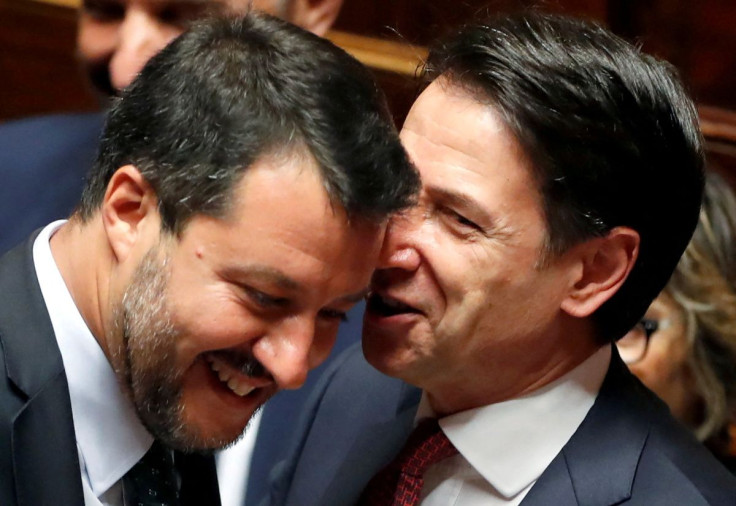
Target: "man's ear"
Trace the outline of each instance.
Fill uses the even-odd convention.
[[[289,18],[293,23],[314,33],[320,36],[324,36],[327,31],[331,28],[337,17],[343,4],[343,0],[293,0],[290,7]]]
[[[638,256],[640,240],[639,234],[633,229],[626,227],[615,227],[606,236],[589,240],[573,248],[572,254],[578,255],[579,267],[576,271],[577,277],[567,298],[563,302],[561,308],[571,316],[582,318],[589,316],[594,312],[617,292],[623,284],[631,271]]]
[[[158,222],[158,202],[155,192],[137,168],[131,165],[127,165],[118,169],[113,175],[108,184],[101,209],[103,225],[111,248],[118,261],[122,262],[130,253],[136,244],[146,232],[145,226]]]

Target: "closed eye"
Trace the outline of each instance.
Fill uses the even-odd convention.
[[[344,322],[348,320],[346,312],[338,310],[332,309],[324,309],[320,311],[320,316],[325,319],[330,320],[336,320],[340,322]]]
[[[447,207],[442,207],[441,211],[444,215],[454,223],[464,228],[472,229],[476,231],[483,231],[483,229],[476,223],[463,215],[452,209]]]
[[[259,306],[266,309],[277,307],[282,307],[288,304],[288,299],[281,297],[273,296],[252,287],[245,286],[245,291],[248,297]]]
[[[481,229],[480,228],[476,223],[469,219],[457,213],[455,213],[455,219],[462,225],[467,226],[471,228],[477,229]]]
[[[109,22],[123,19],[125,16],[125,7],[116,1],[98,0],[85,0],[82,5],[82,11],[93,19],[102,22]]]
[[[162,22],[171,25],[177,26],[181,28],[187,28],[189,24],[205,15],[211,11],[214,12],[211,7],[207,2],[179,2],[166,5],[158,14],[158,19]]]

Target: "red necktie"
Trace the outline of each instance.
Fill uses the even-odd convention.
[[[458,452],[440,428],[436,419],[428,419],[421,421],[410,435],[404,447],[395,459],[385,468],[373,477],[364,490],[358,503],[359,506],[414,506],[418,504],[423,483],[423,474],[429,466]]]

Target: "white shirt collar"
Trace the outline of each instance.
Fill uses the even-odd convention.
[[[64,220],[53,223],[44,228],[34,242],[33,251],[34,262],[40,286],[61,353],[69,388],[76,440],[83,462],[82,474],[86,471],[92,491],[99,497],[119,480],[145,453],[154,440],[140,422],[132,404],[119,388],[116,375],[99,345],[78,310],[52,256],[49,241],[54,232],[64,224]]]
[[[523,397],[460,412],[440,419],[439,424],[449,439],[471,466],[501,494],[507,498],[513,497],[537,480],[575,432],[594,403],[609,366],[611,355],[611,346],[604,346],[576,368],[544,387]],[[432,412],[424,393],[417,414],[417,420]]]

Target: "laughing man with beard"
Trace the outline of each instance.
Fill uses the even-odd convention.
[[[327,358],[344,314],[365,295],[389,215],[407,206],[417,189],[417,177],[399,142],[383,97],[365,67],[326,40],[270,16],[252,14],[242,19],[206,21],[183,35],[152,59],[107,116],[99,154],[76,210],[69,220],[51,223],[0,259],[0,431],[0,503],[4,506],[219,505],[212,451],[238,440],[255,411],[276,391],[301,387],[308,372]]]

